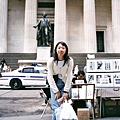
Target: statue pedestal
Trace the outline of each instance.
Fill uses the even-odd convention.
[[[23,67],[27,66],[31,66],[33,64],[31,63],[36,63],[40,66],[42,66],[46,67],[48,59],[50,58],[50,47],[37,47],[37,56],[36,60],[18,60],[19,67],[21,67],[25,66]]]
[[[37,56],[36,60],[38,60],[42,62],[47,62],[50,57],[50,47],[37,47]]]

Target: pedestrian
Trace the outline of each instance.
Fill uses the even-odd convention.
[[[6,71],[4,72],[11,72],[12,71],[10,66],[8,64]]]
[[[79,70],[78,67],[77,63],[74,69],[74,76],[76,77]]]
[[[64,101],[65,100],[69,97],[71,85],[72,79],[73,64],[74,64],[73,60],[68,54],[68,47],[66,43],[64,42],[58,42],[55,47],[54,53],[54,57],[52,57],[48,60],[47,64],[48,72],[48,76],[47,78],[50,86],[51,98],[52,115],[52,120],[56,120],[55,111],[59,106],[58,102],[57,101],[58,99],[62,97]]]
[[[5,72],[5,71],[7,68],[7,64],[5,59],[3,58],[2,58],[0,66],[0,72]]]

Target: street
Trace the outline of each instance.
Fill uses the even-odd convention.
[[[7,87],[0,86],[0,120],[22,120],[20,119],[27,120],[40,120],[40,117],[41,119],[42,120],[51,120],[51,110],[49,106],[47,108],[45,113],[42,118],[41,117],[43,111],[45,107],[46,106],[41,106],[42,103],[44,103],[44,97],[43,99],[40,95],[40,88],[27,88],[23,90],[12,90],[11,88]],[[118,117],[111,117],[109,118],[98,118],[94,120],[120,120],[120,118]]]
[[[23,90],[13,90],[8,87],[4,88],[6,87],[1,87],[0,90],[0,117],[22,116],[31,115],[41,115],[45,106],[41,106],[42,103],[44,103],[44,98],[41,98],[40,93],[39,95],[40,89],[41,88],[27,88]],[[49,106],[46,111],[46,113],[50,114]]]

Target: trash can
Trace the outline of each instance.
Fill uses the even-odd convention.
[[[120,111],[119,113],[120,109],[120,100],[114,100],[116,99],[112,100],[111,98],[102,98],[102,102],[101,113],[101,117],[120,117]]]

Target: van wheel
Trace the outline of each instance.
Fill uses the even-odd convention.
[[[11,88],[15,90],[21,89],[22,88],[22,84],[20,80],[17,80],[15,79],[11,81],[10,84]]]

